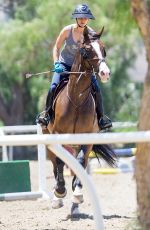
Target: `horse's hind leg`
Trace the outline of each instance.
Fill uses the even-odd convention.
[[[84,201],[83,199],[82,188],[82,184],[80,180],[76,176],[76,174],[73,178],[72,183],[73,196],[72,201],[73,203],[77,203],[79,204],[83,202]],[[92,148],[93,147],[89,145],[89,146],[82,145],[80,149],[80,151],[77,157],[78,162],[79,162],[85,169],[87,165],[89,152],[90,152]]]
[[[77,203],[79,204],[83,202],[84,201],[83,199],[82,188],[82,184],[78,177],[76,177],[76,174],[73,178],[72,183],[73,197],[72,201],[74,202],[72,203]],[[82,168],[86,168],[88,161],[88,157],[90,152],[92,148],[92,145],[81,145],[80,151],[77,157],[78,162],[84,167]]]
[[[91,145],[85,146],[86,145],[81,145],[80,151],[79,152],[77,156],[77,161],[84,167],[82,168],[86,168],[87,167],[89,152],[91,151],[92,147]],[[73,178],[72,183],[72,188],[73,192],[75,190],[75,186],[77,186],[81,188],[82,188],[82,185],[80,181],[76,176],[76,174]]]

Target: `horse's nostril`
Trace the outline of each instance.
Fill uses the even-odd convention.
[[[102,70],[100,73],[102,76],[105,75],[105,74]]]

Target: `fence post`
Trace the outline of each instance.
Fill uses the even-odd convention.
[[[8,158],[7,147],[8,146],[4,145],[2,147],[2,161],[8,161]],[[3,130],[0,129],[0,135],[3,136],[5,135]]]
[[[13,161],[13,146],[9,146],[8,153],[8,155],[9,161]]]
[[[46,159],[46,148],[44,144],[38,144],[38,163],[39,171],[38,169],[39,177],[39,191],[41,191],[45,192],[46,190],[46,169],[45,171],[46,165],[45,167]],[[42,134],[42,129],[40,125],[38,123],[37,125],[37,134]]]

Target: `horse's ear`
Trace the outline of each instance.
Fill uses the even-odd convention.
[[[99,43],[100,43],[100,47],[102,55],[105,59],[106,55],[106,51],[104,43],[100,40]]]
[[[104,25],[99,33],[95,32],[90,33],[89,35],[89,39],[92,41],[99,40],[102,35],[102,34],[104,30]]]
[[[99,33],[97,33],[98,39],[99,37],[99,40],[102,35],[104,31],[104,25]]]
[[[105,59],[106,55],[106,51],[104,43],[100,40],[99,43],[100,41],[100,47],[102,54],[102,55]],[[100,39],[104,31],[104,25],[99,33],[97,33],[97,38]]]

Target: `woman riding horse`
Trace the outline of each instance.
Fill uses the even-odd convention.
[[[88,18],[94,18],[89,9],[86,5],[79,5],[76,9],[72,16],[77,18],[77,28],[74,24],[68,29],[64,29],[57,41],[57,45],[55,48],[61,44],[60,38],[64,39],[68,34],[65,47],[60,56],[61,63],[55,63],[55,71],[60,72],[66,70],[70,72],[67,85],[64,81],[60,91],[56,90],[54,104],[53,102],[54,117],[49,122],[46,129],[43,128],[43,132],[52,133],[61,133],[59,134],[68,133],[95,133],[99,132],[98,121],[97,117],[99,116],[96,112],[97,103],[95,103],[95,93],[93,93],[93,85],[96,81],[95,72],[103,80],[109,78],[110,71],[104,59],[104,50],[99,39],[101,35],[102,31],[99,33],[94,32],[92,29],[86,26]],[[114,166],[116,161],[114,151],[107,145],[90,145],[80,145],[76,146],[76,157],[79,163],[85,168],[87,167],[89,154],[91,150],[94,150],[97,156],[101,156],[106,162],[112,166]],[[53,170],[56,181],[56,184],[54,190],[54,200],[55,202],[57,197],[59,199],[65,197],[66,193],[65,182],[63,174],[64,162],[48,149],[48,154],[53,164]],[[73,197],[79,197],[82,186],[80,180],[74,175],[72,182]],[[61,61],[65,58],[68,62],[71,61],[72,65],[71,69]],[[56,62],[58,55],[55,50],[54,55],[54,59]],[[66,58],[66,51],[69,50],[70,57]],[[64,75],[57,74],[57,81]],[[73,40],[78,37],[79,41],[78,44]],[[56,82],[52,82],[52,87],[56,86]],[[56,205],[52,206],[55,208],[61,207],[60,205]],[[81,194],[79,202],[83,201]],[[72,52],[72,47],[76,48]]]
[[[99,77],[102,72],[106,73],[110,72],[103,58],[101,51],[101,44],[99,40],[101,33],[91,32],[86,26],[84,29],[84,34],[83,41],[77,49],[75,57],[67,84],[63,82],[63,86],[55,98],[53,107],[55,111],[53,120],[48,123],[47,129],[48,133],[68,133],[95,133],[99,131],[96,112],[95,109],[96,105],[95,104],[94,95],[92,91],[92,74],[97,73]],[[109,165],[114,166],[116,161],[114,151],[107,145],[89,145],[80,145],[76,146],[76,157],[78,162],[85,168],[87,167],[89,154],[92,149],[95,152],[97,157],[99,156],[103,158]],[[48,151],[51,160],[53,164],[53,169],[56,181],[54,192],[53,206],[51,207],[57,208],[61,207],[63,203],[56,203],[57,199],[62,199],[66,194],[65,182],[63,174],[64,162],[56,156],[52,152]],[[74,175],[72,182],[73,197],[74,203],[79,203],[83,202],[83,196],[81,191],[82,185],[79,179]]]
[[[70,71],[72,67],[79,44],[83,42],[83,32],[86,27],[91,31],[94,31],[89,27],[87,26],[89,19],[95,19],[89,8],[86,4],[81,4],[76,7],[72,15],[72,18],[76,19],[76,23],[67,26],[63,28],[59,35],[57,39],[53,50],[54,68],[55,72],[53,76],[51,85],[47,96],[46,103],[46,107],[44,113],[43,112],[37,117],[36,122],[41,124],[46,127],[51,119],[52,120],[53,111],[52,107],[54,94],[56,88],[62,79],[70,76],[62,72]],[[112,126],[111,120],[104,114],[103,106],[102,97],[99,85],[94,73],[92,77],[92,82],[95,93],[96,109],[99,128],[101,130],[108,128]],[[101,74],[101,80],[106,81],[109,77],[109,72]],[[65,41],[65,45],[60,53],[60,49]]]

